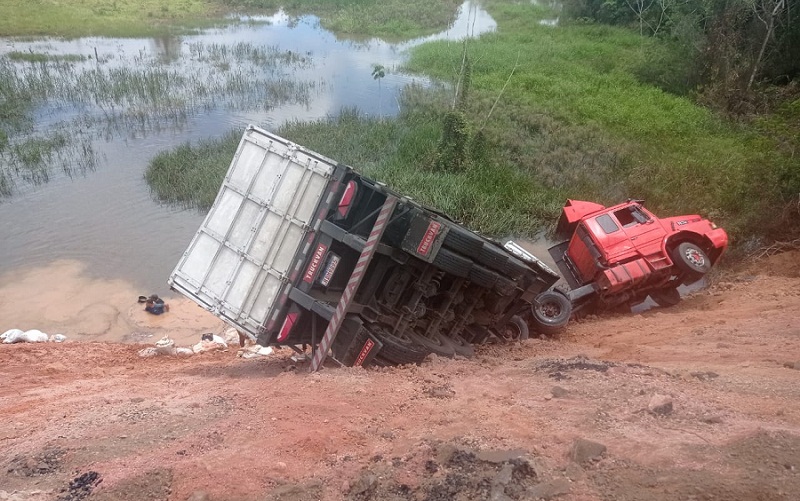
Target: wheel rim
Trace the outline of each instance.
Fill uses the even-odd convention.
[[[521,335],[521,331],[519,327],[513,322],[509,322],[503,329],[502,333],[504,338],[508,340],[514,340],[518,339]]]
[[[684,254],[688,262],[692,265],[698,268],[701,268],[705,266],[705,258],[699,250],[694,248],[690,248],[685,250]]]
[[[558,317],[561,313],[561,306],[557,302],[553,301],[545,301],[547,302],[539,303],[538,310],[542,317],[549,319],[553,319]]]

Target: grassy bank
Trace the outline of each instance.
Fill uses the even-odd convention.
[[[177,1],[159,0],[78,0],[66,2],[55,2],[48,0],[6,0],[0,3],[0,36],[55,36],[68,38],[91,35],[119,37],[148,36],[177,31],[184,31],[193,27],[208,26],[214,18],[219,19],[222,11],[217,4],[206,0],[181,0]]]
[[[553,219],[563,198],[584,198],[610,203],[629,197],[648,199],[648,205],[663,215],[700,212],[725,226],[739,245],[751,237],[779,237],[798,231],[799,214],[794,213],[791,203],[800,191],[797,136],[784,131],[797,121],[797,106],[757,127],[727,122],[684,98],[675,97],[638,81],[634,75],[648,69],[648,61],[658,60],[668,48],[623,29],[581,25],[552,27],[538,24],[549,13],[532,5],[495,1],[487,6],[499,25],[498,32],[469,43],[471,85],[463,107],[472,158],[465,172],[432,171],[444,113],[453,96],[437,97],[435,93],[414,91],[404,99],[404,112],[394,121],[373,121],[354,118],[350,112],[341,120],[286,126],[280,133],[311,148],[350,164],[414,197],[444,210],[474,227],[490,233],[534,234],[542,220]],[[414,50],[408,67],[452,83],[461,58],[462,44],[435,41]],[[216,174],[220,180],[228,162],[223,163]]]
[[[291,14],[316,14],[324,27],[340,34],[357,37],[380,36],[385,38],[406,39],[439,31],[454,19],[460,0],[408,0],[404,2],[382,2],[378,0],[364,0],[356,2],[344,0],[127,0],[81,0],[66,2],[53,2],[49,0],[7,0],[0,3],[0,36],[55,36],[69,38],[93,35],[116,37],[134,37],[181,33],[230,21],[225,19],[228,14],[235,13],[249,14],[272,13],[283,7]]]

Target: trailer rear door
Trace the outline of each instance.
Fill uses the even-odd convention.
[[[299,248],[305,245],[306,233],[320,222],[316,220],[317,207],[327,188],[336,162],[298,146],[266,131],[251,126],[245,132],[213,206],[168,280],[171,286],[232,325],[255,336],[270,317],[278,314],[279,297],[288,285],[293,262]]]

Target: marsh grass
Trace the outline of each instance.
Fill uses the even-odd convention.
[[[51,2],[15,0],[4,0],[0,5],[0,36],[46,35],[70,38],[91,35],[117,37],[150,36],[168,33],[184,33],[197,28],[223,23],[223,11],[216,2],[203,0],[89,0],[65,2]]]
[[[187,143],[170,151],[160,153],[151,161],[145,174],[145,178],[156,197],[167,202],[190,207],[207,208],[211,206],[240,139],[241,131],[235,129],[222,137],[204,141],[195,147]]]
[[[36,63],[44,63],[52,61],[75,62],[80,62],[86,60],[86,57],[78,54],[52,54],[32,52],[11,51],[5,55],[12,61]]]
[[[0,91],[4,98],[0,103],[0,171],[3,181],[0,196],[8,196],[19,183],[46,183],[59,164],[67,175],[95,168],[97,160],[86,136],[107,137],[114,134],[179,127],[191,115],[220,107],[239,110],[267,109],[284,104],[305,104],[318,84],[285,77],[295,69],[307,67],[311,62],[309,57],[271,47],[239,43],[231,46],[194,44],[191,48],[192,60],[179,66],[163,64],[156,57],[139,54],[128,59],[121,56],[93,61],[45,54],[33,61],[26,58],[0,57]],[[56,133],[50,135],[34,130],[33,110],[55,116],[55,122],[47,128]],[[79,116],[68,120],[58,120],[59,113],[66,112],[65,116]],[[60,134],[60,130],[85,132]]]

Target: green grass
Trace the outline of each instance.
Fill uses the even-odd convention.
[[[82,55],[74,54],[64,54],[56,55],[43,53],[11,51],[6,56],[12,61],[16,61],[36,63],[45,63],[51,61],[76,62],[84,61],[86,57]]]
[[[234,22],[224,16],[232,12],[249,13],[274,12],[283,7],[293,15],[312,14],[319,16],[324,27],[342,35],[359,38],[374,36],[399,40],[442,31],[454,18],[461,0],[414,0],[385,2],[378,0],[184,0],[72,0],[65,2],[50,0],[6,0],[0,3],[0,36],[20,36],[43,35],[70,38],[93,35],[116,37],[135,37],[186,33],[199,28]]]
[[[144,176],[155,196],[164,201],[187,206],[208,208],[213,202],[220,185],[238,144],[241,131],[233,131],[220,138],[206,141],[197,146],[192,146],[187,143],[171,151],[158,154],[151,162]]]
[[[206,0],[72,0],[65,2],[50,0],[6,0],[0,3],[0,36],[50,35],[69,38],[91,35],[99,35],[117,37],[145,36],[184,31],[191,28],[206,26],[219,19],[221,11],[217,3]]]
[[[645,198],[653,209],[666,215],[697,212],[709,215],[726,226],[734,237],[742,239],[753,234],[778,234],[785,228],[785,222],[773,215],[790,201],[779,174],[800,170],[800,161],[786,148],[777,148],[776,135],[759,133],[757,129],[727,122],[685,98],[677,97],[636,80],[633,73],[655,52],[668,49],[627,30],[594,25],[540,26],[537,21],[546,13],[534,6],[494,1],[487,7],[499,24],[499,31],[470,43],[472,94],[468,107],[474,124],[483,127],[502,157],[558,193],[574,198],[582,197],[609,203],[628,197]],[[457,43],[435,42],[414,49],[408,68],[451,82],[463,48]],[[487,121],[488,109],[508,79],[508,84],[501,98],[501,105]],[[784,135],[783,139],[797,147],[798,139]]]

